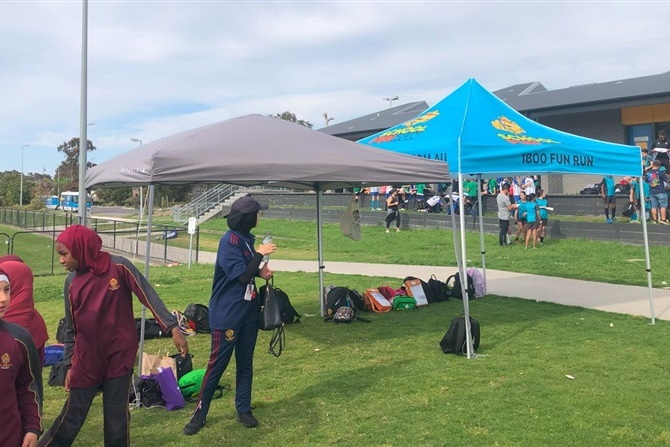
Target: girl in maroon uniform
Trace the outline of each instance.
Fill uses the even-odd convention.
[[[153,314],[164,331],[170,331],[175,345],[182,355],[188,354],[188,345],[178,327],[176,318],[167,309],[148,281],[129,260],[120,256],[113,256],[101,250],[102,242],[99,236],[92,230],[80,225],[74,225],[69,227],[57,237],[56,250],[60,257],[59,262],[70,272],[65,283],[65,341],[64,366],[68,368],[65,381],[65,388],[69,395],[61,413],[39,443],[40,446],[71,446],[83,424],[96,393],[101,389],[103,394],[104,442],[105,447],[130,447],[128,402],[133,367],[137,352],[138,344],[132,298],[133,292]]]
[[[0,446],[7,447],[34,447],[42,430],[41,423],[42,382],[41,369],[35,348],[30,335],[27,331],[18,325],[5,321],[4,316],[10,305],[10,280],[4,271],[0,270],[0,397],[0,413],[2,417],[3,427],[0,431]]]
[[[4,316],[4,320],[17,324],[27,330],[30,334],[37,351],[40,364],[43,365],[44,361],[44,352],[45,344],[48,339],[48,335],[46,325],[42,316],[35,308],[34,304],[33,289],[33,273],[29,266],[21,261],[10,260],[5,262],[0,258],[0,266],[6,273],[11,283],[11,305]]]

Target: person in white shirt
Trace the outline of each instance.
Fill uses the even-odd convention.
[[[531,194],[535,194],[536,192],[535,184],[534,180],[532,176],[527,176],[524,180],[523,184],[523,188],[526,195],[527,196]]]

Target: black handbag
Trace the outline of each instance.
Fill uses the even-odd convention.
[[[267,282],[265,286],[261,287],[260,292],[260,304],[259,329],[265,331],[274,330],[281,327],[283,325],[282,316],[282,311],[273,284]]]
[[[272,283],[268,282],[259,290],[260,302],[259,325],[259,330],[270,331],[274,331],[271,338],[269,345],[268,353],[276,357],[280,356],[285,343],[284,324],[282,317],[283,312],[282,303],[278,297],[272,281]]]

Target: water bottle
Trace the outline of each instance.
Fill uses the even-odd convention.
[[[269,244],[273,242],[273,240],[272,235],[270,231],[268,231],[265,236],[262,243],[265,244]],[[269,255],[264,255],[263,260],[263,262],[267,263],[269,260]]]

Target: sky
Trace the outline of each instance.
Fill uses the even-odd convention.
[[[670,1],[507,1],[168,1],[88,1],[88,36],[87,133],[97,150],[89,154],[89,160],[97,164],[137,147],[136,138],[146,143],[189,129],[252,113],[267,115],[289,111],[318,128],[325,127],[324,112],[337,123],[388,108],[388,97],[399,96],[393,106],[420,100],[433,105],[472,77],[490,91],[537,80],[550,90],[590,83],[604,82],[663,73],[670,70],[667,42]],[[56,147],[81,133],[82,1],[0,1],[0,137],[1,171],[22,171],[54,174],[63,157]]]

